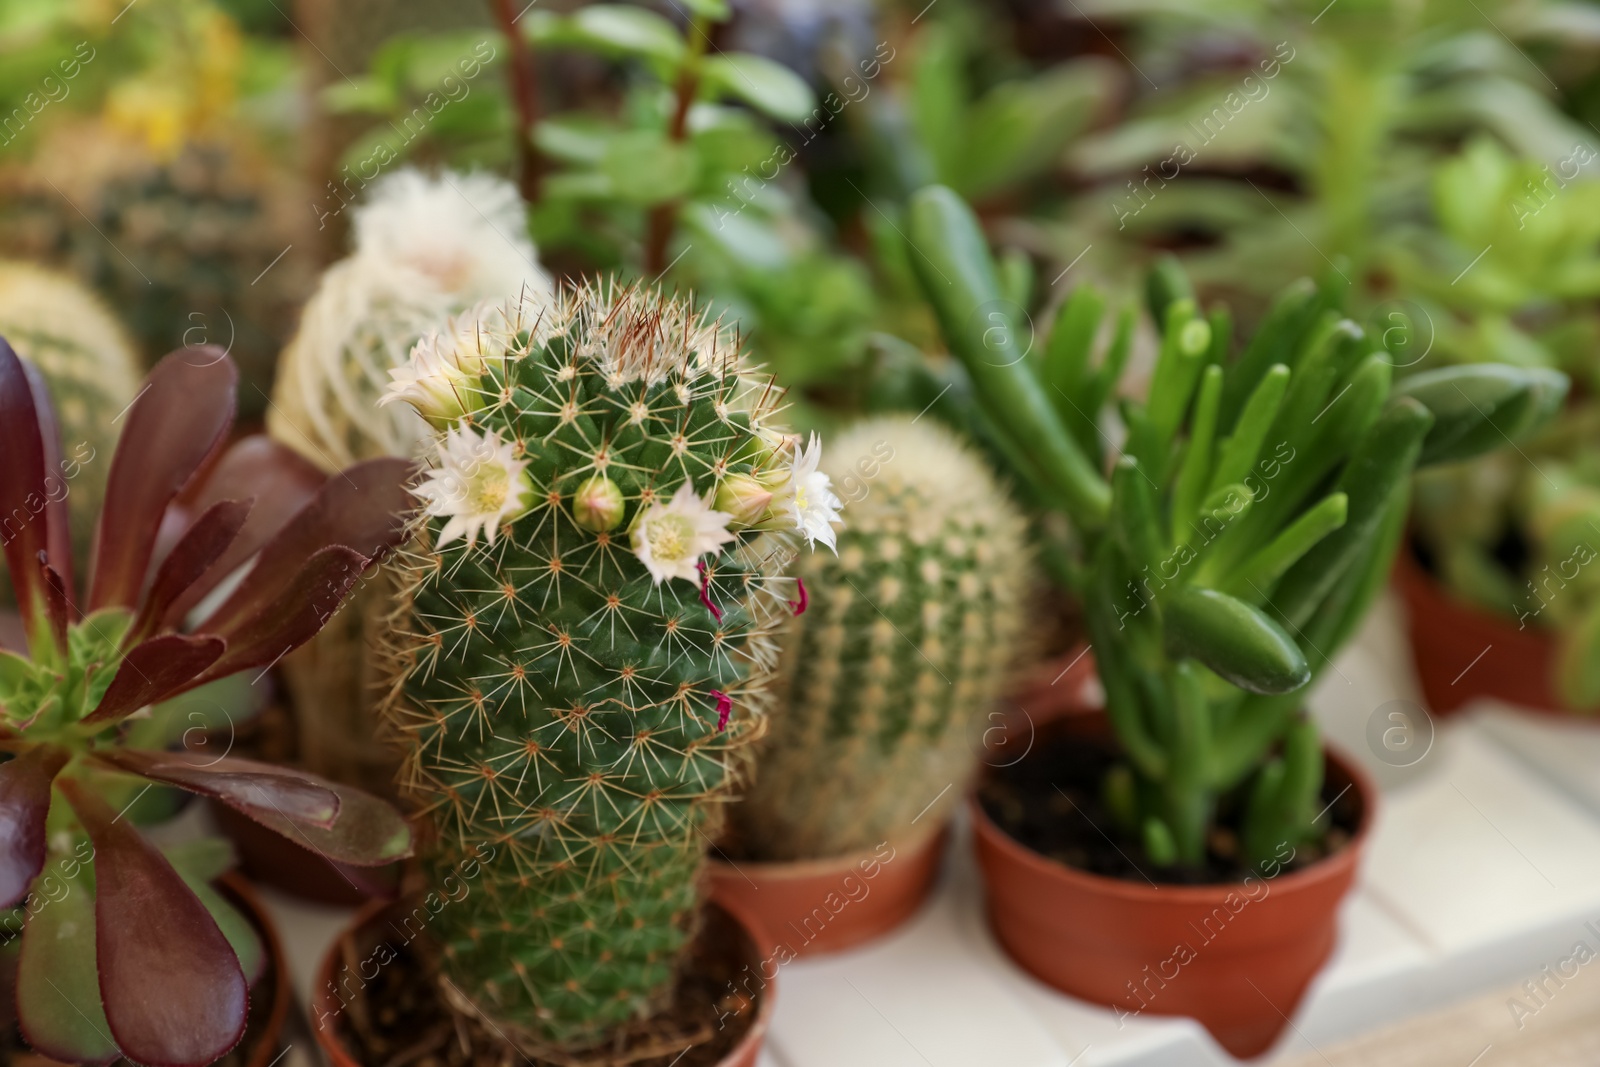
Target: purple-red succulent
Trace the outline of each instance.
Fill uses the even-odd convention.
[[[370,867],[410,854],[410,833],[399,813],[366,794],[290,768],[183,749],[161,723],[163,703],[198,688],[256,676],[314,635],[351,592],[364,572],[399,541],[410,506],[407,465],[401,460],[372,460],[326,478],[287,449],[258,436],[225,446],[234,414],[235,367],[215,348],[180,349],[158,364],[124,418],[85,584],[74,582],[64,501],[70,490],[51,402],[39,376],[0,339],[0,535],[27,645],[0,653],[0,805],[0,910],[0,944],[22,936],[16,964],[17,1018],[24,1039],[52,1059],[105,1064],[120,1056],[146,1065],[202,1065],[223,1056],[243,1035],[250,985],[265,961],[251,925],[209,884],[229,862],[226,846],[204,841],[162,851],[148,841],[127,813],[152,784],[176,787],[226,804],[335,862]]]

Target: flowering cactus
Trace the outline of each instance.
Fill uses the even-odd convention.
[[[130,408],[114,455],[88,583],[75,587],[65,500],[52,490],[61,456],[54,413],[41,376],[0,340],[0,533],[26,636],[27,650],[0,650],[0,780],[0,905],[8,935],[23,928],[17,983],[17,1016],[25,1040],[52,1059],[86,1063],[210,1064],[244,1034],[249,986],[265,963],[261,944],[247,922],[207,884],[226,864],[226,848],[208,844],[161,852],[121,815],[153,783],[209,796],[339,862],[376,866],[410,853],[409,830],[396,813],[364,794],[295,771],[238,758],[167,750],[179,737],[151,726],[151,707],[201,685],[268,666],[312,635],[343,601],[367,566],[397,542],[407,504],[404,461],[378,459],[326,480],[262,438],[245,439],[218,457],[232,420],[236,370],[224,353],[207,347],[181,350],[161,361]],[[240,499],[231,489],[248,484],[258,499]],[[231,593],[211,595],[237,575]]]
[[[432,818],[437,837],[423,864],[441,878],[469,859],[482,859],[481,889],[437,915],[445,995],[484,1016],[527,1051],[581,1049],[665,1007],[695,924],[703,847],[715,834],[751,742],[760,734],[775,651],[769,635],[787,613],[793,580],[780,576],[787,557],[782,528],[831,542],[838,506],[815,454],[774,427],[780,393],[754,377],[721,325],[702,321],[687,303],[636,290],[588,289],[563,295],[546,308],[523,302],[481,322],[469,345],[422,342],[391,392],[438,427],[432,461],[417,495],[425,501],[426,525],[406,563],[409,611],[397,644],[392,720],[408,742],[403,784]]]

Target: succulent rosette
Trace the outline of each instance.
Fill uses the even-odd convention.
[[[158,729],[162,703],[206,685],[256,677],[319,630],[373,563],[397,543],[409,508],[406,462],[380,458],[327,477],[283,448],[257,436],[227,446],[238,372],[224,352],[208,347],[180,349],[161,362],[124,413],[85,586],[74,584],[58,426],[42,378],[0,339],[0,532],[27,646],[0,653],[0,814],[0,910],[7,943],[21,931],[16,1006],[23,1038],[45,1056],[76,1063],[207,1064],[229,1051],[244,1033],[250,986],[266,963],[254,929],[209,883],[229,862],[226,845],[204,841],[158,850],[125,815],[151,785],[170,786],[217,800],[337,862],[374,866],[410,854],[410,830],[393,809],[357,791],[288,768],[177,747],[178,731]]]

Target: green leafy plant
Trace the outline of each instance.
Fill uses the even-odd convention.
[[[1126,440],[1106,476],[1103,408],[1116,389],[1123,356],[1095,365],[1091,357],[1104,299],[1081,286],[1064,306],[1039,359],[1024,353],[976,218],[953,191],[935,186],[916,194],[906,232],[929,301],[982,406],[1037,496],[1071,519],[1071,536],[1053,547],[1057,569],[1080,600],[1106,695],[1106,713],[1127,761],[1105,781],[1107,799],[1153,864],[1201,866],[1220,796],[1237,791],[1245,800],[1240,832],[1244,857],[1254,865],[1272,858],[1276,847],[1315,839],[1323,763],[1316,727],[1301,714],[1307,685],[1352,634],[1386,577],[1404,527],[1413,467],[1467,458],[1538,427],[1560,403],[1568,383],[1559,373],[1481,364],[1430,372],[1394,385],[1389,354],[1339,311],[1340,288],[1298,282],[1280,295],[1255,335],[1236,356],[1226,313],[1201,318],[1181,272],[1170,260],[1151,276],[1150,307],[1162,340],[1146,397],[1119,402]]]
[[[480,863],[479,888],[433,921],[446,1002],[481,1015],[525,1051],[629,1045],[629,1028],[663,1009],[696,928],[704,847],[714,838],[764,720],[776,650],[770,635],[789,611],[785,528],[831,543],[838,502],[816,465],[820,452],[784,435],[776,420],[781,394],[748,367],[728,331],[684,302],[637,289],[605,287],[560,293],[551,305],[511,304],[470,338],[422,345],[390,396],[413,405],[437,429],[436,454],[418,493],[428,504],[415,548],[404,557],[408,605],[396,627],[393,721],[406,742],[402,785],[428,816],[435,832],[423,864],[438,877],[470,860]]]
[[[849,498],[850,524],[839,536],[837,555],[812,553],[795,568],[808,594],[808,608],[784,636],[784,669],[771,733],[758,750],[756,773],[735,813],[738,843],[753,858],[776,860],[826,858],[870,849],[884,841],[903,845],[921,828],[930,834],[942,826],[976,768],[978,743],[1007,676],[1024,659],[1033,571],[1024,518],[971,447],[934,421],[896,416],[864,420],[831,441],[828,472]]]
[[[228,849],[215,841],[160,851],[124,815],[151,785],[169,786],[213,798],[339,862],[375,866],[410,854],[410,832],[398,813],[364,794],[282,767],[175,747],[194,724],[171,699],[267,667],[318,630],[372,563],[400,539],[407,502],[404,462],[380,459],[322,483],[259,438],[243,440],[218,457],[232,421],[236,370],[222,350],[201,347],[179,350],[158,365],[129,409],[111,468],[89,581],[81,593],[75,587],[57,424],[42,377],[0,340],[0,502],[6,559],[28,649],[0,652],[0,823],[0,903],[8,942],[22,930],[16,965],[17,1015],[22,1035],[40,1053],[68,1062],[107,1063],[120,1055],[139,1063],[208,1065],[233,1047],[245,1030],[249,985],[263,972],[265,950],[248,922],[209,883],[229,865]],[[220,599],[207,596],[236,574],[238,583]],[[180,623],[199,608],[199,624],[185,630]],[[254,496],[233,495],[243,483]]]

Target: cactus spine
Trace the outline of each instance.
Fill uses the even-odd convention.
[[[391,370],[404,364],[415,341],[433,330],[474,329],[467,309],[481,300],[510,300],[523,289],[544,299],[550,284],[534,260],[521,201],[510,183],[486,174],[427,176],[405,169],[376,183],[371,199],[355,212],[353,254],[328,269],[302,315],[299,330],[283,353],[267,423],[272,435],[330,473],[358,460],[387,455],[413,456],[429,433],[426,423],[405,405],[378,407]],[[344,613],[283,664],[297,715],[301,760],[318,773],[381,793],[392,786],[394,754],[371,739],[383,673],[366,646],[379,620],[392,610],[392,592],[384,580],[362,587]]]
[[[453,353],[417,351],[412,363],[453,384],[448,403],[468,409],[452,424],[431,401],[426,374],[396,381],[396,391],[446,431],[420,494],[433,514],[406,559],[406,607],[393,631],[395,680],[386,715],[406,741],[402,788],[432,819],[436,840],[424,863],[437,886],[469,864],[477,883],[434,920],[447,998],[488,1018],[525,1049],[581,1049],[665,1007],[673,990],[676,960],[694,931],[703,846],[719,832],[722,805],[742,776],[746,748],[764,726],[766,692],[777,655],[769,634],[788,614],[787,541],[735,526],[720,545],[695,523],[729,521],[703,504],[734,474],[781,480],[793,445],[769,426],[779,393],[751,376],[726,333],[696,317],[688,305],[635,290],[585,289],[542,307],[526,301]]]
[[[1024,520],[981,460],[938,423],[895,417],[866,420],[830,444],[829,474],[851,494],[848,528],[840,534],[837,556],[815,552],[799,564],[810,605],[784,640],[782,708],[759,752],[755,780],[745,802],[735,809],[741,847],[762,859],[786,860],[838,856],[937,827],[965,793],[989,711],[1019,656],[1031,570]]]
[[[71,463],[64,474],[72,533],[74,564],[79,573],[86,572],[91,536],[103,504],[106,481],[119,427],[113,421],[134,400],[141,375],[138,359],[121,325],[99,299],[70,277],[21,263],[0,262],[0,334],[6,337],[20,356],[36,366],[49,386],[59,422],[64,461]]]

